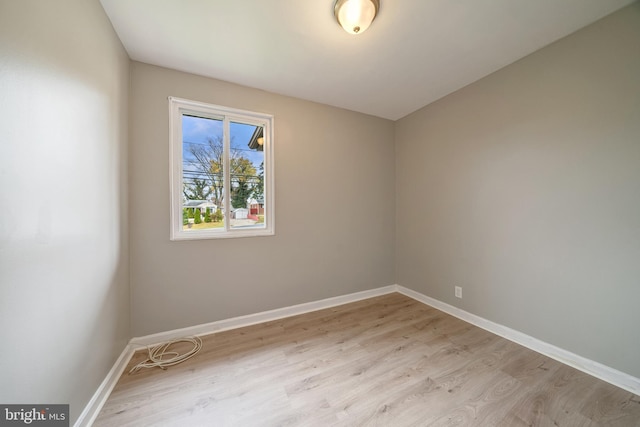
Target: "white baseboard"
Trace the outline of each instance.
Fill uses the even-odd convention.
[[[129,343],[120,355],[111,369],[90,400],[79,417],[74,424],[74,427],[87,427],[92,425],[123,372],[135,350]]]
[[[123,372],[134,352],[141,346],[150,346],[186,336],[199,336],[256,324],[315,311],[395,292],[400,293],[488,331],[573,367],[602,380],[640,396],[640,379],[552,345],[525,334],[488,320],[399,285],[391,285],[384,287],[263,312],[213,322],[140,337],[132,338],[74,425],[74,427],[91,426]]]
[[[481,328],[563,363],[632,393],[640,396],[640,379],[597,362],[560,348],[530,336],[465,311],[402,286],[396,285],[396,290],[400,293]]]
[[[186,336],[203,335],[237,328],[306,313],[395,292],[397,291],[396,284],[384,287],[287,307],[223,320],[165,332],[158,333],[141,337],[132,338],[119,357],[112,368],[75,423],[73,427],[87,427],[92,425],[135,351],[142,347],[151,346]]]
[[[397,291],[396,285],[391,285],[384,287],[350,294],[292,306],[262,312],[213,322],[154,334],[131,339],[130,345],[139,346],[150,346],[186,336],[199,336],[252,325],[319,310],[395,292]]]
[[[370,298],[395,292],[398,288],[394,285],[384,287],[292,306],[213,322],[175,330],[158,333],[141,337],[132,338],[74,425],[74,427],[83,427],[92,425],[135,351],[142,346],[150,346],[186,336],[204,335],[279,319]]]

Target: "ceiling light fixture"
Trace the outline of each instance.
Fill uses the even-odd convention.
[[[336,0],[334,8],[334,14],[339,24],[350,34],[359,34],[365,31],[371,24],[375,18],[379,9],[380,4],[379,0]]]

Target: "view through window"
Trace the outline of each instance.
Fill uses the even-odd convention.
[[[271,131],[272,117],[265,115],[186,101],[172,98],[172,198],[173,202],[172,239],[231,237],[240,237],[250,235],[273,234],[273,210],[269,199],[273,190],[270,177]]]

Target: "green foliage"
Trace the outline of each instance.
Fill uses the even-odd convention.
[[[216,222],[220,222],[223,220],[223,216],[222,212],[220,208],[219,207],[213,215],[213,221]]]
[[[182,215],[183,225],[187,225],[188,223],[188,210],[185,208],[183,208]]]
[[[203,179],[194,178],[189,182],[184,182],[183,194],[187,200],[207,200],[212,193],[212,189],[207,180]]]
[[[194,209],[194,222],[195,224],[199,224],[202,223],[201,211],[199,208],[195,208],[197,209]]]
[[[194,218],[194,209],[192,208],[187,208],[188,214],[188,218]]]
[[[207,206],[204,217],[204,222],[206,223],[210,223],[212,222],[211,213],[211,209],[208,207]]]
[[[190,165],[207,177],[207,190],[211,196],[199,200],[206,200],[211,199],[215,204],[220,205],[223,201],[224,191],[223,156],[224,158],[223,140],[221,136],[214,138],[208,138],[206,145],[198,144],[193,144],[189,147],[189,151],[192,158]],[[185,191],[197,190],[189,188]]]
[[[264,199],[264,162],[261,162],[260,167],[259,165],[259,170],[257,182],[253,189],[253,197],[257,199]]]
[[[188,148],[191,156],[190,166],[206,177],[206,179],[195,179],[184,189],[187,199],[193,198],[199,200],[210,200],[218,206],[222,206],[224,197],[224,150],[222,137],[209,138],[205,144],[194,144]],[[263,190],[259,187],[263,184],[264,177],[259,175],[253,163],[243,155],[243,150],[235,148],[231,145],[228,165],[230,169],[231,185],[229,189],[231,204],[234,208],[245,207],[248,199],[258,186],[258,194],[262,194]]]
[[[233,208],[241,208],[246,207],[247,201],[253,192],[256,182],[255,183],[257,172],[251,161],[242,156],[231,159],[231,174],[232,178],[231,197],[231,204]]]
[[[241,208],[246,207],[248,198],[251,196],[252,190],[246,182],[239,182],[236,188],[232,188],[231,203],[234,208]]]

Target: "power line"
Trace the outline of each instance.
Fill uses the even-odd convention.
[[[224,177],[222,174],[212,174],[205,172],[183,172],[183,179],[197,179],[214,182],[218,182],[223,181]],[[239,173],[230,173],[230,178],[233,179],[260,180],[264,180],[264,175],[258,175]]]
[[[184,141],[183,139],[183,144],[194,145],[198,145],[202,146],[211,147],[211,144],[206,142],[202,143],[203,142]],[[235,147],[230,147],[231,150],[237,151],[241,151],[255,153],[261,153],[260,151],[256,150],[239,148]]]

